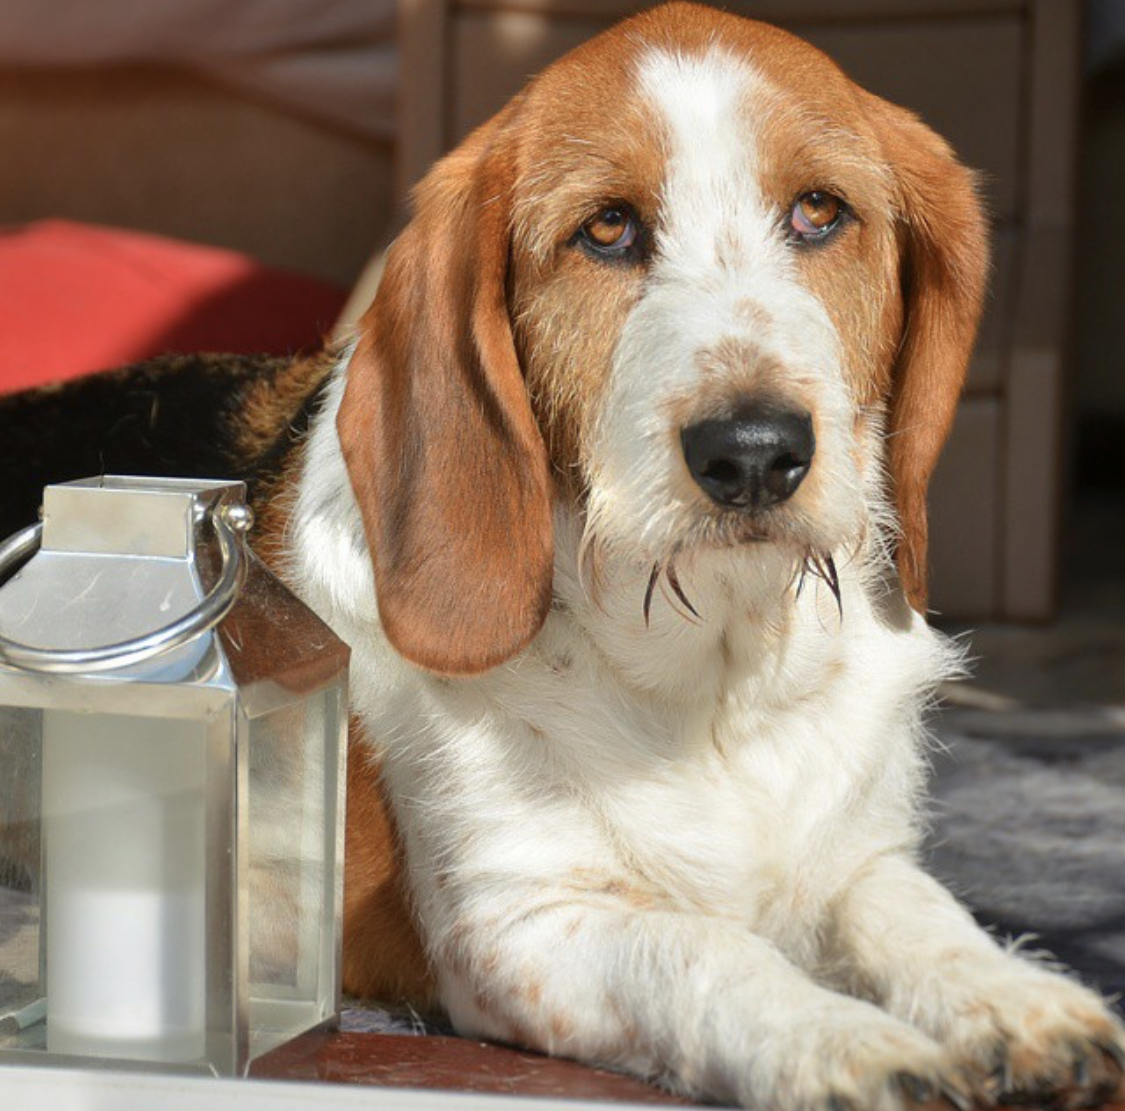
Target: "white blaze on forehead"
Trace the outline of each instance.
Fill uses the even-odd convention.
[[[837,336],[825,308],[803,278],[797,252],[786,236],[784,207],[762,187],[764,126],[782,93],[743,59],[716,46],[696,55],[653,49],[641,56],[636,75],[638,95],[660,124],[664,149],[653,257],[640,295],[623,322],[607,387],[596,411],[591,438],[588,530],[604,546],[657,561],[697,544],[707,545],[713,513],[685,464],[681,444],[682,428],[751,401],[762,384],[812,413],[818,452],[808,481],[785,513],[791,550],[833,551],[856,535],[862,515],[861,485],[854,469],[850,400],[840,363]]]
[[[667,160],[661,192],[662,255],[675,258],[679,265],[694,263],[711,268],[746,254],[749,235],[758,251],[777,238],[773,218],[763,198],[758,178],[758,134],[754,123],[772,96],[769,84],[745,62],[717,48],[696,56],[652,50],[639,63],[638,78],[641,92],[656,109],[667,134]]]

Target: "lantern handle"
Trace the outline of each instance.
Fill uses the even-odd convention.
[[[48,649],[29,646],[0,635],[0,663],[28,671],[56,674],[70,674],[104,671],[145,661],[159,654],[182,646],[220,622],[233,607],[246,576],[246,566],[241,550],[245,535],[253,523],[252,510],[240,503],[221,505],[211,515],[222,559],[222,568],[218,580],[196,607],[177,620],[153,632],[125,641],[103,646],[79,649]],[[41,546],[43,526],[41,521],[13,535],[0,546],[0,577]]]

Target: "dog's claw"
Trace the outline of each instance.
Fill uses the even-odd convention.
[[[1104,1042],[1100,1041],[1095,1043],[1096,1048],[1111,1059],[1122,1073],[1125,1074],[1125,1047],[1115,1042]]]
[[[1005,1069],[1000,1066],[978,1079],[974,1085],[974,1089],[979,1098],[988,1103],[995,1103],[1005,1091]]]
[[[1116,1085],[1111,1083],[1103,1082],[1094,1086],[1069,1105],[1074,1108],[1089,1111],[1102,1107],[1107,1101],[1113,1097],[1116,1091]]]
[[[900,1072],[895,1075],[895,1080],[910,1101],[915,1104],[924,1104],[933,1099],[936,1093],[934,1084],[928,1080],[915,1074],[907,1072]]]
[[[974,1078],[973,1087],[978,1096],[987,1102],[995,1102],[1011,1085],[1010,1065],[1007,1048],[1003,1043],[996,1043],[988,1054],[982,1054],[977,1068],[972,1070]]]
[[[1083,1056],[1076,1058],[1072,1071],[1074,1083],[1083,1088],[1088,1087],[1091,1081],[1091,1069],[1089,1059]]]
[[[1015,1085],[1015,1080],[1012,1066],[1010,1061],[1006,1061],[1003,1068],[1003,1091],[1008,1092],[1012,1091]]]
[[[1016,1106],[1041,1109],[1041,1111],[1052,1111],[1061,1104],[1061,1094],[1051,1087],[1044,1085],[1033,1085],[1005,1093],[1008,1102]]]

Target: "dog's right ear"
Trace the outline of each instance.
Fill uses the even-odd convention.
[[[530,406],[514,344],[506,300],[515,151],[503,132],[508,109],[435,167],[416,192],[416,215],[389,251],[386,269],[373,305],[361,320],[358,343],[348,365],[346,389],[337,419],[338,434],[373,561],[380,618],[390,641],[403,656],[423,667],[447,675],[474,675],[510,658],[533,639],[550,605],[553,551],[548,457]]]
[[[930,481],[951,428],[976,337],[989,265],[988,226],[973,174],[959,163],[946,143],[911,113],[867,93],[868,114],[879,129],[885,155],[895,174],[904,325],[889,392],[887,455],[900,531],[896,560],[905,595],[915,611],[926,612],[928,585],[928,537],[927,494]]]

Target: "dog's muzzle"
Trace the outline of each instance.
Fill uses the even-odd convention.
[[[760,404],[728,418],[708,419],[681,429],[681,441],[684,457],[693,479],[715,504],[723,508],[752,511],[766,508],[791,498],[809,471],[815,450],[815,439],[811,417],[807,412],[778,405]]]

